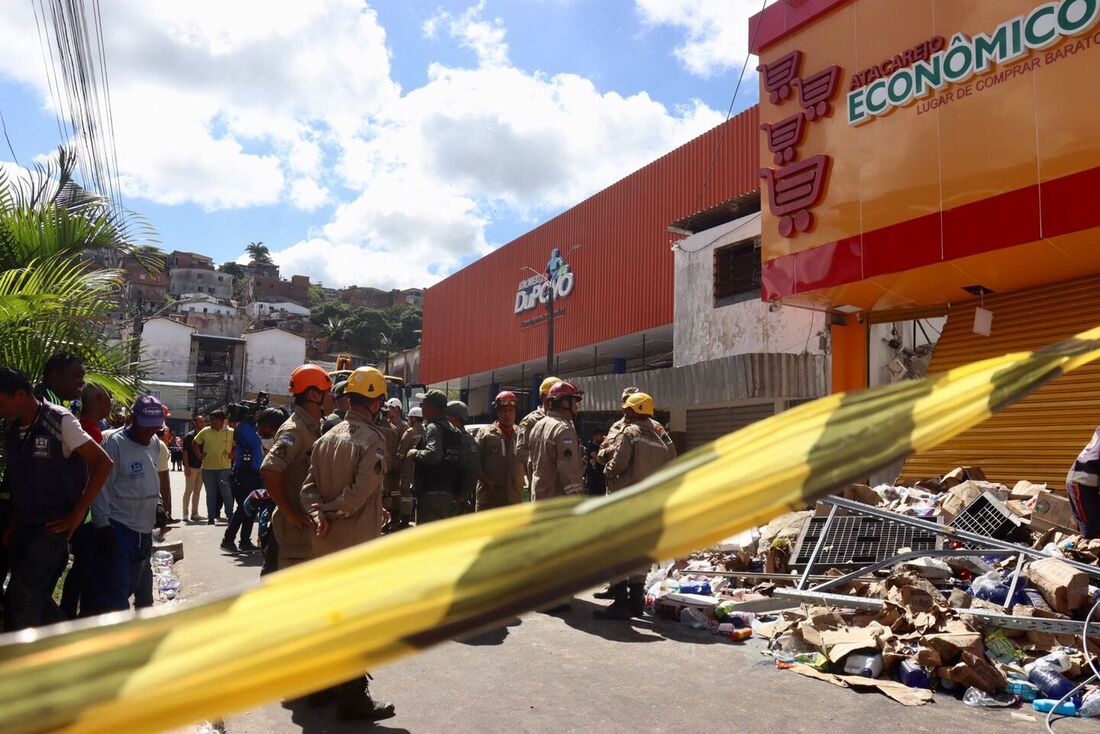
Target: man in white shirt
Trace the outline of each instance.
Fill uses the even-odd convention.
[[[164,425],[164,407],[156,398],[146,395],[138,398],[133,407],[131,425],[106,437],[102,447],[115,464],[101,492],[93,505],[93,518],[99,528],[109,523],[117,540],[117,546],[100,580],[101,606],[102,611],[128,610],[130,597],[136,595],[143,570],[149,566],[157,507],[163,475],[167,476],[168,466],[162,454],[162,443],[157,437]]]

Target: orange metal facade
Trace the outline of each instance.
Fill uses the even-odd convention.
[[[672,222],[758,188],[758,110],[755,106],[662,157],[433,286],[424,294],[421,375],[425,383],[435,383],[522,362],[546,354],[546,323],[523,324],[547,312],[544,305],[519,314],[515,313],[517,285],[531,275],[524,265],[543,272],[553,248],[559,248],[575,276],[573,292],[556,303],[555,344],[558,353],[672,323],[673,314],[674,260],[667,226]]]

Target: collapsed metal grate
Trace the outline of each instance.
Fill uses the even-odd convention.
[[[1001,540],[1014,540],[1020,529],[1020,522],[1012,512],[994,496],[986,491],[970,503],[951,523],[953,528]],[[964,547],[973,548],[981,547],[972,543],[965,543]]]
[[[899,553],[900,549],[907,548],[915,551],[942,550],[942,537],[931,531],[891,522],[874,517],[854,516],[841,516],[833,518],[820,551],[814,562],[816,568],[856,568],[883,561]],[[809,562],[826,522],[826,517],[813,517],[806,522],[791,557],[790,567],[803,567]]]

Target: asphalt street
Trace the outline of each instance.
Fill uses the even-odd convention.
[[[333,711],[275,702],[227,717],[225,727],[230,734],[381,732],[707,732],[811,732],[815,734],[851,734],[852,730],[950,733],[959,730],[979,734],[1044,731],[1040,715],[1028,708],[1004,710],[970,709],[953,697],[937,693],[935,703],[907,708],[877,693],[858,693],[776,669],[761,639],[738,643],[653,618],[626,623],[593,620],[591,613],[598,603],[586,592],[575,599],[570,612],[557,615],[534,613],[510,620],[507,625],[471,639],[450,642],[375,671],[374,693],[396,705],[397,717],[375,725],[337,721]],[[228,555],[218,548],[225,526],[183,524],[169,531],[168,539],[184,542],[185,559],[177,564],[182,603],[197,602],[216,594],[259,583],[259,555]],[[1055,732],[1095,731],[1095,721],[1066,720],[1055,723]],[[179,516],[184,476],[173,472],[174,516]]]

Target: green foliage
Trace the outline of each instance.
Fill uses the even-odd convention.
[[[102,262],[118,263],[128,254],[152,272],[163,267],[163,254],[149,243],[153,232],[138,216],[82,189],[73,179],[75,156],[62,147],[54,164],[36,167],[27,178],[12,179],[0,174],[0,364],[16,367],[37,381],[48,358],[61,349],[77,353],[84,360],[89,380],[104,385],[118,400],[129,401],[136,395],[140,366],[129,363],[129,344],[108,344],[111,328],[108,315],[121,290],[124,278],[118,269],[93,269],[85,259],[94,255]],[[144,235],[147,243],[137,243],[137,236]]]
[[[246,247],[246,251],[249,255],[251,263],[256,264],[272,264],[272,260],[269,249],[262,241],[258,242],[252,242]]]
[[[326,302],[312,308],[310,321],[325,330],[326,335],[333,340],[335,349],[351,352],[376,361],[384,360],[387,352],[391,355],[419,344],[419,334],[413,333],[421,329],[421,310],[419,306],[397,306],[384,309],[356,307],[340,302]],[[386,339],[391,340],[388,345],[384,343]]]

